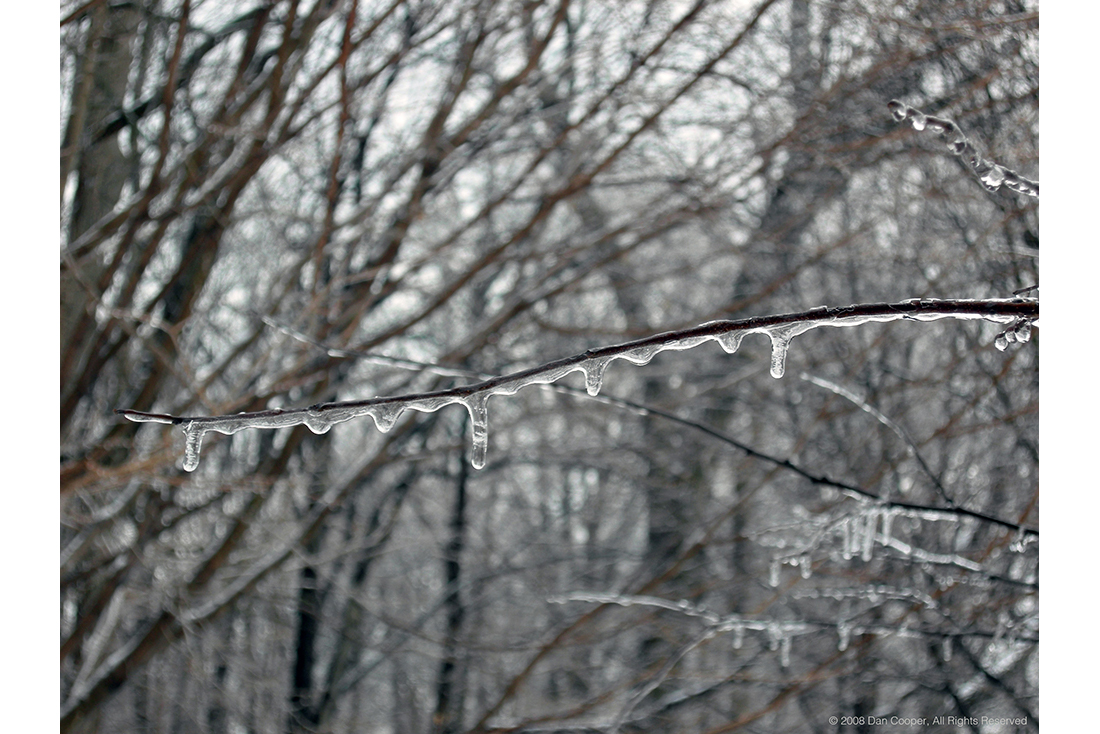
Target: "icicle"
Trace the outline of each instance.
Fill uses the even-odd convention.
[[[781,636],[779,625],[774,621],[769,623],[767,628],[768,636],[768,646],[769,650],[774,651],[778,649]]]
[[[781,639],[780,656],[780,664],[782,668],[787,668],[790,664],[791,642],[791,634],[783,634]]]
[[[845,519],[842,524],[842,557],[846,560],[852,559],[852,539],[853,531],[851,519]]]
[[[891,533],[891,527],[895,513],[892,509],[888,509],[883,513],[882,528],[882,542],[884,546],[889,546],[892,538]]]
[[[1000,351],[1004,351],[1007,347],[1009,342],[1006,334],[1002,332],[995,337],[994,346]]]
[[[739,348],[745,332],[740,330],[717,335],[716,339],[723,350],[728,354],[734,354]]]
[[[581,368],[585,374],[586,382],[586,389],[588,394],[594,397],[598,395],[602,386],[603,376],[607,366],[610,361],[608,358],[597,358],[581,364]]]
[[[808,555],[804,555],[799,558],[798,563],[801,577],[804,579],[810,579],[812,572],[812,558]]]
[[[780,562],[778,558],[773,558],[770,564],[769,571],[769,583],[772,588],[779,586],[780,576]]]
[[[849,647],[851,629],[847,622],[841,621],[838,625],[838,651],[843,652]]]
[[[770,364],[770,373],[772,377],[777,379],[783,377],[785,370],[785,362],[792,335],[789,329],[778,328],[769,330],[768,334],[771,340],[772,350]]]
[[[390,431],[396,423],[403,409],[400,404],[384,403],[372,407],[370,413],[377,427],[381,432],[386,433]]]
[[[733,648],[738,650],[742,648],[744,640],[745,626],[738,622],[733,629],[734,634],[733,641]]]
[[[950,662],[953,656],[952,641],[952,637],[945,637],[942,646],[942,658],[944,662]]]
[[[184,429],[185,439],[185,452],[183,466],[186,471],[190,472],[195,470],[199,464],[201,445],[205,431],[193,421],[188,423]]]
[[[471,464],[476,469],[482,469],[486,463],[488,443],[488,418],[487,405],[488,395],[480,392],[462,401],[469,413],[472,425],[473,445],[472,444]]]
[[[861,559],[865,562],[869,562],[872,558],[878,514],[877,510],[866,513],[863,530],[861,554]]]

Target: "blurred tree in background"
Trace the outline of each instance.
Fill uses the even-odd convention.
[[[894,98],[958,123],[982,153],[1026,175],[1038,174],[1038,10],[1034,0],[638,1],[432,0],[94,0],[61,5],[61,730],[109,732],[869,731],[868,717],[1021,717],[1038,729],[1038,341],[994,349],[999,325],[983,321],[901,322],[812,331],[794,340],[783,379],[769,377],[767,339],[751,335],[734,355],[710,346],[661,354],[646,366],[612,365],[597,399],[576,378],[493,401],[491,450],[483,470],[466,460],[471,426],[462,409],[404,414],[387,434],[359,419],[318,437],[304,427],[209,436],[197,471],[182,472],[179,432],[117,419],[113,408],[212,416],[444,389],[635,338],[704,322],[907,298],[1005,298],[1038,283],[1038,199],[987,187],[935,137],[894,121],[885,104]]]

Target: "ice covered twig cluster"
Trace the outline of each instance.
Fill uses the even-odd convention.
[[[916,131],[928,131],[937,133],[945,140],[948,151],[961,158],[976,175],[988,190],[995,191],[1003,186],[1022,194],[1037,198],[1039,194],[1039,182],[1028,179],[1014,171],[982,157],[970,141],[962,132],[957,123],[947,119],[928,115],[897,100],[893,100],[888,103],[888,108],[896,121],[901,122],[908,120]]]
[[[180,416],[123,409],[114,411],[132,421],[160,423],[181,426],[186,437],[183,467],[192,472],[198,465],[203,436],[209,431],[230,435],[249,428],[271,429],[305,425],[316,434],[326,433],[333,425],[369,415],[382,432],[391,430],[405,409],[431,413],[451,404],[460,404],[468,410],[473,428],[472,464],[478,469],[485,465],[488,442],[488,397],[495,395],[513,395],[527,386],[551,384],[578,370],[584,374],[588,395],[597,396],[608,364],[618,358],[636,365],[645,365],[659,352],[688,349],[715,340],[729,355],[737,351],[745,334],[762,333],[771,341],[770,373],[775,378],[783,377],[788,348],[793,337],[822,326],[841,327],[906,319],[928,321],[948,318],[985,320],[1005,324],[1038,319],[1038,301],[1022,299],[953,300],[915,299],[897,303],[864,304],[838,308],[823,307],[803,312],[730,321],[714,321],[690,328],[655,335],[622,344],[598,348],[521,371],[446,390],[400,396],[317,404],[304,409],[286,410],[278,409],[219,416]]]

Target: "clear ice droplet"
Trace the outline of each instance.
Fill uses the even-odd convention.
[[[374,406],[370,413],[374,420],[378,429],[384,433],[389,432],[395,425],[404,408],[399,404],[388,403]]]
[[[995,338],[994,345],[998,350],[1003,351],[1007,349],[1008,343],[1008,339],[1003,331]]]
[[[622,355],[623,358],[635,365],[642,366],[647,365],[659,350],[655,347],[637,347]]]
[[[333,424],[325,417],[310,410],[305,419],[305,424],[314,434],[323,434],[329,431]]]
[[[982,182],[991,190],[996,190],[1003,184],[1005,179],[1004,170],[1000,165],[994,164],[981,178]]]
[[[1023,343],[1030,341],[1032,328],[1031,326],[1031,322],[1027,320],[1020,320],[1015,326],[1013,330],[1018,342]]]
[[[722,349],[728,354],[734,354],[739,348],[745,332],[739,330],[718,335],[716,338]]]

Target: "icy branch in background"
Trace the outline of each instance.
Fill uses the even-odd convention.
[[[927,131],[938,133],[946,142],[948,151],[964,160],[986,188],[991,191],[996,191],[1003,186],[1022,194],[1039,198],[1039,183],[1028,179],[1015,172],[981,156],[956,123],[950,120],[928,115],[897,100],[888,103],[888,108],[896,121],[901,122],[908,120],[916,131]]]
[[[551,384],[578,370],[584,374],[588,395],[598,396],[606,368],[615,358],[644,366],[659,352],[689,349],[714,340],[730,355],[738,349],[745,334],[760,333],[768,337],[771,344],[770,374],[776,378],[783,377],[786,356],[793,337],[822,326],[841,327],[900,320],[932,321],[942,319],[984,320],[1005,324],[1038,319],[1038,301],[1019,299],[957,300],[914,299],[894,304],[864,304],[840,308],[822,307],[804,312],[731,321],[717,321],[612,346],[598,348],[518,372],[451,389],[402,396],[317,404],[303,409],[287,410],[277,409],[231,415],[184,417],[122,409],[114,411],[134,422],[150,422],[181,426],[185,435],[184,469],[191,471],[198,467],[203,436],[209,431],[230,435],[245,429],[273,429],[304,425],[318,435],[327,432],[335,424],[370,415],[381,432],[391,431],[405,409],[431,413],[453,404],[462,405],[469,412],[473,428],[472,462],[476,469],[485,466],[488,443],[488,399],[495,395],[509,396],[528,386]]]
[[[823,630],[836,629],[839,651],[847,650],[851,636],[872,635],[883,637],[917,637],[947,639],[957,637],[972,637],[995,638],[999,633],[981,631],[953,634],[907,626],[873,625],[858,624],[852,619],[842,616],[836,622],[814,621],[785,621],[755,618],[736,614],[721,614],[685,599],[674,601],[654,596],[588,592],[577,592],[548,598],[548,603],[563,604],[574,602],[660,608],[700,619],[708,625],[708,637],[723,633],[733,633],[733,647],[738,650],[743,646],[746,630],[765,634],[768,648],[773,651],[780,649],[780,665],[785,668],[790,664],[791,639],[796,636],[811,634]],[[935,606],[930,597],[917,598],[912,594],[885,587],[878,587],[859,597],[876,605],[891,599],[898,598]],[[836,590],[835,594],[828,589],[820,589],[820,595],[841,599],[851,598],[846,589]],[[1031,638],[1019,636],[1018,640],[1035,641]]]

